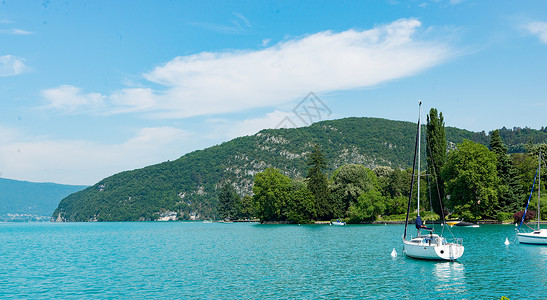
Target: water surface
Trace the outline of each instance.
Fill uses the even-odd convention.
[[[500,299],[502,295],[512,299],[547,299],[547,247],[517,244],[504,245],[505,237],[514,240],[514,226],[502,225],[483,225],[479,228],[450,228],[455,235],[464,239],[465,253],[458,262],[437,262],[412,259],[402,255],[402,225],[358,225],[338,226],[316,225],[265,225],[244,223],[140,222],[122,223],[0,223],[0,298],[61,298],[66,299],[161,298],[255,299],[259,298],[282,299],[294,298],[315,299],[321,298],[450,299]],[[394,247],[399,255],[393,259],[390,254]]]

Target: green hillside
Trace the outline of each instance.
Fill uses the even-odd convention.
[[[87,186],[81,186],[65,185],[50,183],[37,183],[0,178],[0,221],[26,221],[49,220],[52,214],[62,199],[74,192],[82,190]]]
[[[307,156],[315,143],[320,145],[329,165],[330,172],[342,165],[352,163],[364,165],[369,168],[380,166],[389,166],[393,168],[409,168],[412,164],[416,123],[372,118],[346,118],[344,119],[318,122],[308,127],[289,129],[264,130],[252,136],[241,137],[206,149],[189,153],[174,161],[170,161],[136,170],[123,172],[104,179],[95,185],[63,199],[53,214],[53,218],[60,221],[117,221],[150,220],[158,219],[163,212],[176,211],[179,219],[203,219],[216,218],[217,189],[227,182],[233,182],[240,194],[250,194],[254,175],[268,167],[278,168],[287,175],[294,178],[305,176]],[[446,136],[450,145],[454,146],[465,138],[484,144],[488,144],[488,138],[485,133],[476,133],[455,128],[446,128]],[[547,133],[540,131],[533,131],[538,135],[547,141]]]

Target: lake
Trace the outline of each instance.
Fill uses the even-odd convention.
[[[465,252],[459,262],[444,262],[424,261],[405,257],[402,253],[402,241],[403,225],[357,225],[339,226],[317,225],[263,225],[255,223],[129,222],[125,223],[0,223],[0,299],[19,298],[105,299],[122,298],[146,299],[150,298],[249,299],[265,298],[274,299],[383,299],[499,299],[503,296],[513,299],[547,299],[547,247],[515,244],[515,227],[510,225],[483,225],[479,228],[450,228],[456,237],[463,237]],[[399,252],[396,258],[390,257],[393,247]],[[512,243],[507,246],[503,244],[507,237]]]

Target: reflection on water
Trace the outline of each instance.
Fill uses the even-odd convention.
[[[450,294],[457,293],[464,293],[468,291],[466,286],[465,275],[465,269],[464,265],[458,262],[440,262],[435,264],[434,268],[432,270],[433,276],[437,279],[436,281],[435,290],[443,293],[449,292]]]

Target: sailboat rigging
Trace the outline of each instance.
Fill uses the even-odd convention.
[[[530,244],[547,245],[547,229],[540,229],[540,218],[541,220],[540,211],[540,203],[541,181],[541,167],[542,155],[540,150],[539,152],[538,165],[529,198],[528,199],[526,207],[517,231],[517,236],[519,243],[524,244]],[[522,225],[524,221],[532,195],[536,181],[537,178],[538,184],[538,192],[537,215],[537,229],[532,232],[519,232]]]
[[[419,112],[418,125],[413,166],[410,194],[407,207],[407,212],[405,222],[405,229],[403,237],[403,252],[408,256],[414,258],[434,260],[448,260],[452,261],[458,259],[463,255],[464,249],[461,239],[454,239],[454,242],[450,243],[441,235],[433,234],[433,229],[428,227],[422,222],[419,205],[420,205],[419,195],[420,187],[420,170],[421,118],[422,110],[421,106],[422,102],[419,100]],[[413,191],[416,166],[416,159],[418,163],[418,181],[417,186],[418,190],[417,203],[417,215],[415,224],[417,231],[417,236],[408,240],[406,238]],[[430,231],[426,234],[421,234],[421,230]]]

